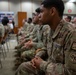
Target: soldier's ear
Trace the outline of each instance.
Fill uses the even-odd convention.
[[[56,8],[54,7],[53,6],[50,10],[51,17],[52,16],[54,16],[56,12]]]

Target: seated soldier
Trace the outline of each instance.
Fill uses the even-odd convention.
[[[50,50],[47,49],[48,56],[46,61],[37,56],[34,56],[36,57],[31,60],[32,61],[22,63],[18,68],[15,75],[40,75],[38,74],[40,70],[41,72],[42,70],[45,74],[42,75],[46,75],[76,75],[76,30],[70,23],[66,22],[63,20],[62,19],[63,14],[64,10],[64,4],[62,0],[43,0],[40,8],[41,9],[41,13],[39,14],[41,22],[44,24],[49,24],[49,25],[51,29],[50,40],[51,40],[50,49]],[[43,74],[39,74],[41,75]]]
[[[34,36],[35,34],[38,39],[38,42],[34,41],[36,42],[32,41],[32,40],[24,44],[26,45],[21,48],[24,48],[25,51],[22,51],[21,49],[21,58],[25,60],[26,61],[27,61],[33,58],[38,51],[39,53],[39,50],[41,50],[45,47],[46,49],[47,41],[46,43],[47,39],[48,36],[46,35],[49,34],[50,30],[50,27],[47,25],[43,25],[45,26],[41,25],[41,24],[38,17],[39,11],[37,12],[36,10],[37,13],[33,20],[33,23],[37,24],[38,23],[37,27],[36,25],[36,31],[38,32],[35,32]],[[27,52],[25,48],[29,49],[27,50]],[[42,55],[43,54],[39,55],[42,56]],[[36,52],[36,50],[37,50],[37,51]],[[44,56],[45,56],[45,55],[44,54]],[[21,60],[20,59],[20,61],[21,61]],[[19,61],[18,60],[18,62],[19,62]]]
[[[23,37],[23,40],[25,36],[33,30],[34,25],[32,23],[32,19],[30,18],[29,17],[26,23],[25,21],[25,25],[24,23],[23,27],[20,28],[18,34],[19,35],[21,35],[17,38],[19,38],[19,42],[21,38],[22,39]]]

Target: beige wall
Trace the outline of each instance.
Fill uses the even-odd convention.
[[[74,3],[70,3],[66,2],[65,5],[65,9],[64,14],[76,14],[76,4]],[[70,13],[68,13],[69,8],[70,9],[73,11]]]
[[[23,11],[27,12],[27,17],[32,17],[32,14],[36,8],[40,6],[41,0],[0,0],[0,11],[6,12],[4,11],[10,11],[15,13],[15,17],[14,15],[16,26],[18,24],[17,21],[17,12],[19,11]],[[68,4],[69,3],[65,3],[65,9],[64,14],[76,14],[76,4],[72,3]],[[72,11],[71,13],[68,13],[68,10],[69,8],[73,10]],[[69,6],[68,7],[68,5],[69,5]]]

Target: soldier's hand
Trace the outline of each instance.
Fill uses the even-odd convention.
[[[36,69],[35,63],[34,62],[35,58],[31,60],[31,63],[32,67]]]
[[[31,41],[27,41],[29,42],[25,43],[26,48],[31,48],[33,44],[33,42]]]
[[[39,57],[36,56],[33,60],[34,64],[34,65],[38,70],[40,67],[40,65],[43,60]]]
[[[27,46],[22,46],[21,49],[25,49],[26,47]]]

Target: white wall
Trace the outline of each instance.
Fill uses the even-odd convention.
[[[18,23],[17,15],[18,11],[22,11],[27,12],[27,17],[32,17],[32,14],[36,8],[40,6],[41,0],[0,0],[0,11],[5,11],[3,12],[7,11],[14,12],[16,14],[14,15],[16,26]]]
[[[14,15],[16,26],[18,24],[17,21],[17,15],[18,11],[22,11],[27,12],[27,17],[32,17],[32,14],[36,8],[40,6],[41,0],[0,0],[0,11],[10,11],[15,13],[15,15]],[[76,14],[76,4],[72,3],[68,4],[69,3],[65,3],[65,9],[64,14]],[[68,13],[68,10],[69,8],[73,10],[72,11],[71,13]],[[68,5],[69,5],[69,6],[68,7]]]
[[[9,11],[8,6],[8,1],[6,0],[2,1],[4,0],[0,0],[0,11]]]
[[[22,7],[22,11],[28,12],[27,13],[28,16],[26,17],[31,17],[32,9],[32,1],[30,0],[22,0],[22,4],[21,2]]]
[[[65,5],[65,9],[64,14],[76,14],[76,4],[74,3],[66,2]],[[68,11],[69,9],[72,10],[70,13]]]
[[[14,12],[14,19],[17,26],[18,23],[18,19],[17,15],[18,11],[21,11],[20,2],[20,0],[10,0],[9,3],[9,8],[10,6],[9,11]]]

